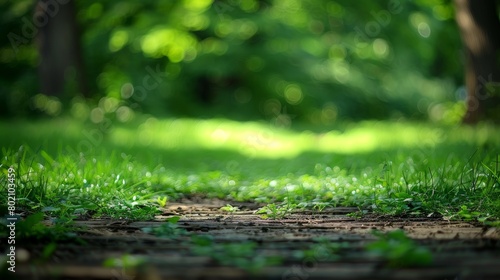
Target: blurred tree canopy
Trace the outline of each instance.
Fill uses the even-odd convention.
[[[364,119],[405,118],[457,122],[465,111],[463,76],[465,60],[451,0],[326,1],[272,0],[97,1],[76,1],[76,19],[81,45],[87,95],[106,114],[120,114],[125,122],[138,110],[159,116],[226,117],[240,120],[264,118],[272,120],[278,125],[287,126],[293,118],[314,123],[329,124],[338,119]],[[34,0],[1,1],[2,33],[8,36],[0,45],[1,72],[0,85],[0,111],[3,116],[22,115],[37,110],[56,115],[66,110],[83,118],[89,117],[91,109],[83,103],[77,68],[64,74],[65,91],[52,97],[40,90],[36,67],[41,64],[36,45],[42,25],[33,20]],[[65,5],[68,1],[53,1],[54,5]],[[47,11],[49,22],[53,18]]]

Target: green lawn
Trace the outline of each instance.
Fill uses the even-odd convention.
[[[41,211],[51,216],[71,218],[82,214],[131,219],[151,219],[166,197],[172,201],[184,196],[205,196],[237,201],[257,201],[269,204],[268,213],[281,213],[270,217],[283,217],[290,209],[301,208],[322,209],[329,206],[359,206],[360,213],[373,212],[398,215],[440,215],[452,219],[476,220],[497,225],[500,215],[500,172],[499,168],[500,132],[494,126],[456,127],[406,122],[379,122],[343,123],[330,127],[315,127],[297,124],[288,129],[279,128],[265,122],[237,122],[221,119],[200,120],[186,119],[160,119],[140,117],[126,125],[112,119],[100,125],[82,123],[68,118],[34,121],[0,121],[2,154],[1,163],[1,201],[6,201],[9,166],[15,174],[17,212],[33,213]]]

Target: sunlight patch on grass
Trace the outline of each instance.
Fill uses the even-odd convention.
[[[126,127],[115,128],[112,132],[109,139],[115,144],[122,146],[148,146],[166,150],[177,149],[193,149],[222,150],[235,151],[247,156],[267,158],[292,157],[305,150],[310,141],[304,141],[304,137],[299,133],[290,132],[285,130],[275,130],[264,124],[254,122],[242,123],[225,120],[202,120],[178,119],[176,120],[147,121],[137,129]]]
[[[331,131],[319,137],[319,143],[315,147],[317,151],[326,152],[332,152],[345,154],[354,153],[362,153],[371,152],[377,150],[384,150],[396,148],[408,148],[425,146],[429,147],[433,147],[445,140],[444,132],[442,129],[419,125],[398,123],[363,122],[355,126],[348,128],[345,132]]]
[[[364,122],[353,125],[349,125],[342,130],[331,130],[324,133],[314,133],[310,131],[296,131],[277,128],[265,123],[251,122],[244,123],[220,119],[208,120],[177,119],[173,120],[153,120],[149,119],[137,128],[123,127],[114,129],[111,135],[111,141],[115,144],[122,146],[149,146],[161,149],[191,149],[226,150],[238,152],[246,156],[260,158],[291,158],[305,152],[314,152],[348,154],[364,153],[397,148],[432,148],[444,141],[461,142],[472,144],[480,144],[490,141],[499,133],[485,126],[480,128],[476,131],[465,128],[438,127],[422,124],[378,122]]]
[[[0,123],[0,131],[15,136],[10,142],[19,139],[18,143],[35,143],[39,145],[48,145],[47,141],[51,142],[55,141],[64,145],[73,145],[74,150],[100,149],[101,143],[129,149],[147,147],[165,151],[180,150],[204,150],[237,152],[250,158],[292,158],[304,153],[311,152],[345,154],[363,154],[378,151],[400,149],[424,149],[433,148],[443,143],[479,146],[487,145],[500,146],[500,132],[491,126],[465,127],[438,126],[430,124],[416,123],[367,121],[358,123],[340,124],[333,128],[319,132],[304,131],[280,128],[264,122],[239,122],[222,119],[199,120],[193,119],[158,119],[150,117],[134,124],[111,124],[107,130],[98,125],[85,125],[72,119],[60,119],[32,122]]]

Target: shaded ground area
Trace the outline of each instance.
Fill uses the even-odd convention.
[[[265,219],[254,213],[261,205],[246,203],[230,203],[240,209],[232,214],[219,209],[228,202],[213,200],[185,201],[179,203],[170,203],[158,221],[136,222],[101,220],[77,221],[83,228],[78,234],[83,243],[59,243],[56,250],[45,263],[18,263],[15,276],[24,279],[226,279],[232,278],[246,279],[500,279],[500,229],[483,227],[472,223],[445,221],[441,218],[403,218],[367,216],[356,219],[345,215],[357,209],[341,208],[326,209],[321,212],[295,212],[282,219],[275,220]],[[371,254],[363,248],[377,238],[371,232],[375,229],[386,231],[401,229],[420,247],[430,249],[434,260],[430,266],[415,268],[388,268],[386,259]],[[162,237],[144,233],[143,228],[156,228],[165,224],[164,219],[173,216],[182,216],[176,226],[165,230],[173,230]],[[41,256],[46,244],[30,244],[25,246],[33,260]],[[115,268],[103,265],[114,259],[118,260]]]

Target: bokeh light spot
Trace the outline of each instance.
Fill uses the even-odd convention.
[[[321,119],[324,124],[329,124],[333,122],[337,119],[338,111],[337,107],[335,104],[331,103],[326,103],[321,112]]]
[[[289,84],[285,89],[284,95],[286,100],[289,104],[295,105],[300,103],[301,102],[303,98],[303,94],[301,89],[299,85],[293,84]]]
[[[203,52],[208,53],[213,53],[218,55],[222,55],[226,53],[228,47],[226,43],[218,39],[211,37],[208,38],[201,42]]]
[[[425,22],[421,22],[420,24],[419,22],[418,28],[417,28],[420,35],[421,36],[425,38],[428,38],[430,36],[431,32],[430,26]]]
[[[142,51],[148,56],[155,58],[166,56],[173,62],[178,62],[184,59],[186,51],[195,52],[195,48],[197,45],[197,41],[192,34],[180,30],[165,28],[157,29],[150,32],[146,35],[142,37],[140,43]],[[194,53],[189,56],[192,57],[197,54]]]
[[[57,97],[50,96],[50,97],[42,94],[38,94],[33,97],[32,102],[33,106],[37,109],[46,113],[47,114],[51,116],[55,116],[59,115],[62,109],[62,104]]]
[[[206,29],[209,25],[210,24],[210,20],[206,15],[200,14],[193,14],[189,15],[186,15],[182,20],[183,25],[192,30],[202,30]]]
[[[375,39],[373,43],[373,49],[375,54],[380,57],[383,58],[387,56],[389,51],[389,46],[388,44],[385,40],[378,38],[379,39]]]
[[[202,12],[207,9],[208,9],[211,4],[212,4],[213,0],[184,0],[183,3],[183,4],[186,9],[198,12]]]
[[[257,11],[259,7],[259,3],[257,1],[253,0],[247,0],[245,1],[241,1],[240,4],[241,9],[248,13],[251,13]]]
[[[418,12],[415,12],[410,15],[409,20],[412,26],[418,30],[419,35],[425,38],[429,37],[431,33],[431,30],[429,25],[427,16],[423,14]]]
[[[47,103],[45,109],[46,113],[51,116],[57,116],[61,112],[62,106],[61,102],[56,98],[50,98]]]
[[[85,119],[89,116],[89,112],[90,110],[88,106],[85,102],[81,101],[74,101],[73,104],[71,108],[71,112],[72,116],[76,118],[81,120]]]
[[[215,28],[215,33],[218,37],[223,38],[227,36],[231,33],[232,29],[233,22],[229,20],[221,20],[217,25]]]
[[[235,29],[237,30],[238,36],[241,40],[246,40],[253,36],[258,30],[258,28],[256,24],[249,20],[237,20],[239,21],[235,21]]]
[[[99,107],[101,107],[104,111],[106,113],[114,112],[115,111],[117,107],[119,102],[116,98],[110,97],[104,97],[100,99],[99,103]]]
[[[126,122],[130,121],[133,117],[134,112],[129,107],[125,106],[120,106],[116,111],[116,115],[117,119],[121,122]]]
[[[281,109],[281,104],[279,100],[272,98],[274,99],[268,99],[264,104],[264,113],[268,115],[276,115],[280,113]]]
[[[330,48],[329,53],[329,58],[332,59],[337,60],[341,60],[345,59],[346,55],[346,51],[344,47],[340,45],[334,45]]]
[[[34,97],[33,98],[33,103],[36,108],[40,109],[44,108],[48,100],[48,97],[42,94],[38,94]]]
[[[115,32],[114,32],[110,39],[109,44],[109,48],[111,52],[115,52],[118,51],[123,48],[128,41],[129,40],[128,33],[122,30],[120,30]]]
[[[339,82],[343,84],[348,82],[349,78],[350,71],[349,69],[349,65],[343,62],[339,61],[340,62],[333,63],[331,67],[332,69],[334,78]]]
[[[171,62],[177,63],[183,60],[185,55],[183,49],[178,47],[173,46],[173,47],[170,48],[167,55],[169,58]]]
[[[123,99],[127,99],[131,97],[133,95],[134,89],[133,85],[130,83],[126,83],[122,85],[121,90],[121,96]]]
[[[104,119],[104,112],[102,108],[98,107],[93,109],[92,110],[90,114],[90,120],[94,123],[99,123],[103,121]]]

